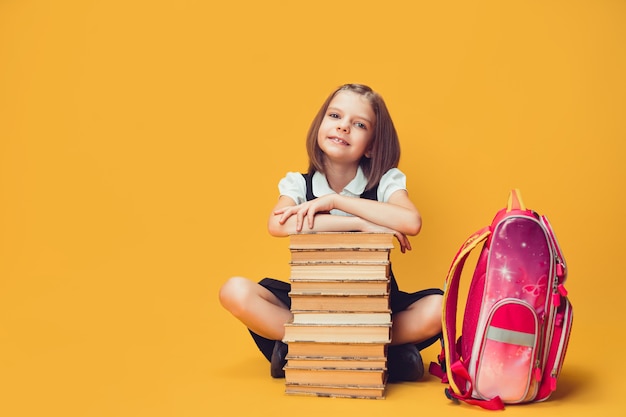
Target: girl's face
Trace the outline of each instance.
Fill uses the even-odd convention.
[[[340,91],[330,102],[318,132],[318,144],[329,162],[358,165],[363,155],[369,156],[370,148],[376,121],[376,116],[369,102],[361,95],[348,91]]]

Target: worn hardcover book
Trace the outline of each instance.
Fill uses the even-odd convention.
[[[286,383],[286,388],[285,392],[289,394],[306,395],[322,397],[339,397],[363,399],[384,399],[386,394],[386,387],[384,384],[368,386],[340,385],[316,385],[308,384]]]
[[[302,263],[336,263],[340,264],[379,263],[389,263],[389,252],[385,250],[338,250],[328,249],[326,250],[299,250],[291,252],[291,261],[293,264]]]
[[[294,341],[328,342],[349,343],[385,343],[390,341],[390,335],[391,323],[373,324],[301,324],[289,322],[285,324],[285,330],[283,340],[287,343]]]
[[[387,343],[349,343],[327,342],[307,342],[293,341],[288,344],[288,355],[296,357],[323,358],[352,359],[375,358],[386,357],[387,347]]]
[[[343,263],[325,263],[321,262],[313,263],[308,263],[299,263],[291,264],[291,280],[306,281],[315,281],[319,280],[324,281],[330,280],[343,281],[384,281],[389,280],[390,272],[390,262],[384,262],[369,263],[361,262],[357,264]]]
[[[288,364],[284,367],[286,384],[313,384],[334,386],[339,385],[370,386],[379,386],[385,384],[386,378],[386,369],[332,369],[293,367]]]
[[[364,295],[334,294],[330,295],[320,294],[299,293],[290,291],[291,303],[291,308],[292,312],[316,311],[343,312],[387,312],[389,309],[389,299],[388,295]]]
[[[294,314],[293,321],[294,324],[319,324],[342,325],[383,324],[387,324],[391,323],[391,311],[383,312],[346,313],[333,313],[325,311],[311,311],[309,312],[299,312]]]
[[[301,249],[327,249],[331,248],[342,249],[378,249],[391,250],[394,246],[394,234],[390,233],[345,232],[318,232],[316,233],[302,233],[290,235],[290,249],[294,250]]]
[[[318,293],[320,294],[327,293],[370,294],[387,294],[389,291],[389,280],[383,280],[303,280],[291,279],[291,290],[295,292],[310,293]]]
[[[386,358],[382,357],[370,357],[354,359],[334,358],[322,358],[300,357],[289,355],[287,355],[288,365],[295,367],[315,368],[334,369],[386,369]]]

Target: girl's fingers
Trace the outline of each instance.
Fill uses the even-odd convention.
[[[298,213],[296,213],[296,232],[300,232],[301,230],[301,223],[300,214]]]
[[[299,210],[296,215],[297,217],[296,230],[299,232],[301,232],[303,227],[304,222],[304,218],[306,215],[306,211],[302,210]]]
[[[313,230],[314,224],[315,211],[313,208],[310,213],[309,211],[307,214],[307,217],[309,229]]]
[[[282,213],[279,223],[280,221],[280,224],[284,224],[292,214],[290,210],[284,209],[286,210],[282,210],[281,209]]]
[[[296,216],[296,231],[301,232],[305,225],[305,221],[309,229],[313,229],[316,211],[316,209],[310,204],[303,203],[299,205],[283,207],[273,211],[274,215],[280,215],[279,223],[284,225],[291,216]]]
[[[406,253],[407,250],[411,250],[412,249],[409,241],[407,237],[403,234],[399,232],[396,232],[396,236],[400,244],[400,248],[402,253]]]

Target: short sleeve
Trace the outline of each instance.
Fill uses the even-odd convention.
[[[288,172],[285,177],[280,180],[278,185],[280,196],[287,196],[294,200],[295,204],[300,204],[306,201],[306,183],[304,178],[301,173],[297,172]]]
[[[378,201],[384,202],[388,202],[389,199],[394,192],[400,190],[406,190],[406,175],[401,171],[397,168],[392,168],[383,175],[380,180],[378,188],[377,197]]]

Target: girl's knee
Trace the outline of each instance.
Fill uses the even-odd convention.
[[[223,307],[232,312],[244,306],[248,291],[247,290],[249,281],[245,278],[241,277],[231,277],[221,286],[219,293],[219,300]]]
[[[443,295],[436,294],[432,296],[431,297],[431,308],[438,319],[440,319],[442,314],[443,296]]]
[[[431,331],[430,331],[433,335],[441,332],[442,326],[442,310],[443,296],[438,294],[433,295],[429,296],[425,299],[426,305],[424,311],[424,320],[428,325]]]

